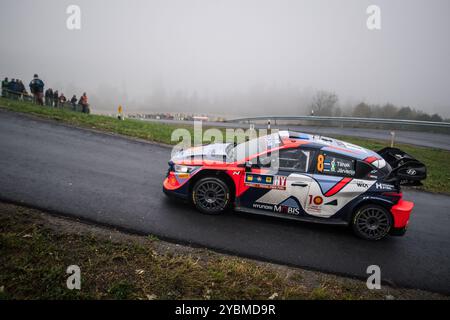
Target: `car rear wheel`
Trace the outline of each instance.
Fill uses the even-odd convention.
[[[354,231],[356,235],[364,239],[369,240],[380,240],[387,236],[391,230],[392,224],[392,218],[388,210],[380,206],[374,205],[367,205],[358,209],[353,218],[352,226]]]
[[[197,209],[202,212],[208,214],[219,214],[225,211],[229,207],[230,201],[230,193],[229,188],[226,183],[221,180],[217,178],[211,177],[205,177],[196,182],[192,190],[192,200]]]

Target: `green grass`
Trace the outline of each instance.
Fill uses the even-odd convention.
[[[388,294],[407,299],[418,297],[416,291],[384,287],[380,290],[368,290],[365,282],[293,268],[282,267],[224,255],[201,249],[188,248],[172,244],[156,242],[144,236],[134,236],[90,226],[70,220],[51,216],[40,211],[0,202],[0,300],[7,299],[268,299],[273,296],[279,299],[383,299]],[[66,285],[68,265],[80,266],[81,276],[81,290],[69,290]],[[426,292],[424,298],[443,298]]]
[[[187,129],[193,137],[193,128],[190,126],[177,126],[160,123],[129,119],[121,121],[115,118],[101,115],[88,115],[71,111],[38,106],[28,103],[0,98],[0,107],[13,111],[32,114],[41,117],[55,120],[77,126],[99,130],[143,139],[160,143],[171,144],[178,143],[171,140],[172,132],[179,127]],[[426,164],[428,171],[428,177],[421,189],[428,191],[450,194],[450,152],[444,150],[414,146],[410,145],[398,144],[396,146],[409,153]],[[373,150],[380,149],[389,145],[389,141],[380,141],[351,137],[335,137]]]
[[[298,282],[290,283],[268,268],[237,258],[223,256],[210,253],[201,259],[191,254],[180,254],[172,252],[158,252],[154,242],[143,237],[140,241],[125,240],[113,242],[106,237],[99,239],[86,232],[63,233],[47,227],[45,222],[35,210],[0,203],[0,284],[3,288],[1,299],[145,299],[151,296],[161,299],[231,299],[235,298],[256,299],[266,299],[275,292],[279,292],[281,298],[316,298]],[[66,267],[73,264],[79,265],[81,270],[81,290],[68,290],[66,286]],[[326,297],[336,298],[331,288]]]

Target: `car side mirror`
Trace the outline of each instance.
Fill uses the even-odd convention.
[[[242,163],[237,166],[240,167],[244,167],[245,169],[245,171],[251,171],[252,168],[259,168],[259,166],[255,163],[250,162],[252,161],[247,161],[244,163]]]
[[[252,168],[256,166],[252,163],[253,162],[247,161],[245,163],[245,171],[251,171]]]

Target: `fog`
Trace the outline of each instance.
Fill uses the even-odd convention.
[[[48,87],[58,89],[68,96],[86,91],[95,112],[114,112],[119,104],[123,104],[126,112],[181,111],[229,115],[304,114],[316,90],[324,90],[336,93],[342,107],[362,101],[375,104],[389,103],[435,112],[450,118],[450,18],[450,0],[345,0],[341,1],[309,0],[110,0],[69,1],[61,0],[1,0],[0,5],[0,77],[21,78],[26,84],[36,72]],[[71,3],[81,7],[81,30],[68,30],[66,9]],[[368,30],[366,9],[371,3],[381,7],[381,30]]]

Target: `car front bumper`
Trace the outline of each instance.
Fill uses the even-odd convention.
[[[164,180],[163,185],[163,192],[168,196],[172,198],[176,198],[182,200],[188,200],[189,196],[186,186],[184,186],[174,185],[174,181],[170,181],[170,177],[169,177]]]

